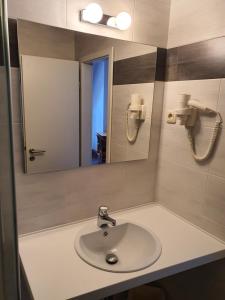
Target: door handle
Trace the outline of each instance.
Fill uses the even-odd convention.
[[[30,152],[31,156],[36,156],[43,155],[46,151],[47,150],[35,149],[29,149],[29,154]]]

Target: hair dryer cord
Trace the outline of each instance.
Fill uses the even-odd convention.
[[[127,111],[126,116],[126,135],[129,142],[129,143],[134,144],[136,142],[138,135],[140,127],[140,121],[139,119],[134,121],[138,124],[136,124],[136,128],[133,130],[135,131],[133,135],[131,136],[129,133],[129,111]]]
[[[199,162],[207,160],[210,156],[215,146],[216,141],[219,133],[222,122],[222,118],[219,112],[217,112],[217,116],[218,120],[217,120],[213,129],[212,136],[210,140],[208,148],[205,154],[201,156],[198,156],[196,152],[195,146],[195,142],[193,132],[193,127],[186,127],[189,141],[191,146],[192,154],[195,160]]]

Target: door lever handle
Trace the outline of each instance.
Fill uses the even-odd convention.
[[[47,150],[34,149],[30,149],[29,152],[32,156],[36,156],[43,155],[46,151]]]

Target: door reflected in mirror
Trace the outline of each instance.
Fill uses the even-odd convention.
[[[100,164],[106,162],[106,152],[107,130],[107,123],[108,115],[107,117],[108,97],[108,58],[102,58],[97,59],[91,62],[93,75],[92,98],[92,164]]]
[[[81,166],[95,165],[110,162],[107,141],[107,136],[109,135],[108,128],[108,121],[111,117],[108,113],[110,110],[112,100],[109,92],[112,85],[112,71],[113,65],[112,54],[112,48],[108,51],[96,53],[91,56],[82,59],[81,68],[81,99],[80,103],[81,111]]]
[[[137,160],[148,159],[149,149],[152,107],[156,67],[157,48],[147,45],[51,27],[26,21],[19,20],[17,26],[20,62],[23,129],[23,137],[25,164],[25,172],[30,174],[55,171],[108,163]]]

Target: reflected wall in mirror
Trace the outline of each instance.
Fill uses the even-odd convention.
[[[25,173],[37,173],[60,170],[107,163],[147,159],[149,154],[150,130],[156,66],[157,48],[146,45],[56,28],[27,21],[19,20],[17,26],[21,76],[22,106],[24,141]]]

